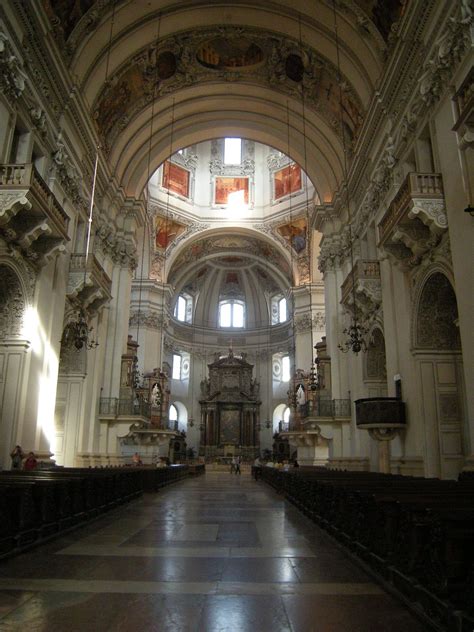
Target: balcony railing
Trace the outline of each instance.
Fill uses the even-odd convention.
[[[0,190],[18,191],[27,190],[32,193],[36,199],[39,209],[45,213],[58,232],[65,238],[67,238],[67,233],[69,218],[57,200],[32,163],[26,163],[24,164],[6,164],[0,165]],[[30,212],[36,210],[33,208]]]
[[[99,416],[115,417],[126,416],[126,417],[135,416],[140,416],[151,420],[151,404],[142,400],[137,400],[114,398],[100,398],[99,403]]]
[[[342,298],[341,301],[343,303],[350,302],[354,283],[355,286],[363,284],[364,281],[380,281],[380,264],[378,260],[358,260],[354,265],[353,270],[348,274],[341,287]]]
[[[441,174],[433,173],[409,173],[390,205],[387,211],[378,226],[379,232],[380,243],[384,243],[388,238],[396,225],[401,221],[409,207],[413,199],[437,199],[444,200],[443,186]]]
[[[26,256],[39,267],[44,266],[59,253],[65,251],[65,243],[69,240],[68,233],[69,218],[47,185],[36,170],[32,163],[25,164],[6,164],[0,165],[0,195],[1,199],[0,222],[0,228],[5,239],[23,250]]]
[[[96,312],[111,299],[112,282],[106,273],[95,255],[89,255],[86,263],[86,255],[81,253],[75,253],[71,255],[67,293],[69,299],[73,300],[77,300],[90,312]]]

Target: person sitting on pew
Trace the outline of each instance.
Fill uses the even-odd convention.
[[[34,470],[38,467],[38,462],[33,452],[29,452],[29,453],[24,463],[23,468],[23,469],[29,471]]]
[[[21,469],[22,467],[22,463],[25,456],[22,450],[21,446],[17,445],[11,453],[12,464],[11,467],[12,470]]]

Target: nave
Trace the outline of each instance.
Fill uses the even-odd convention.
[[[352,562],[332,539],[263,482],[254,482],[246,472],[241,477],[223,472],[209,472],[202,476],[182,481],[155,494],[147,494],[88,525],[0,564],[0,631],[69,632],[123,632],[127,631],[220,632],[422,632],[425,628],[401,605]]]

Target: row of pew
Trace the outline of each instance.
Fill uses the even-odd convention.
[[[458,482],[365,472],[331,471],[324,468],[301,467],[287,472],[264,466],[258,474],[320,526],[324,528],[361,559],[390,587],[394,588],[412,608],[430,622],[434,629],[462,632],[474,630],[474,479],[466,477]]]
[[[133,499],[145,492],[155,492],[165,486],[182,479],[190,473],[187,465],[174,465],[165,468],[145,467],[97,468],[57,468],[50,470],[20,471],[0,471],[0,557],[13,554],[73,527],[92,519],[109,510]]]

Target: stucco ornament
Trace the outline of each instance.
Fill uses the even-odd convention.
[[[14,52],[9,39],[3,30],[0,30],[0,89],[8,98],[17,99],[21,96],[25,89],[27,76],[23,69],[23,65]]]

